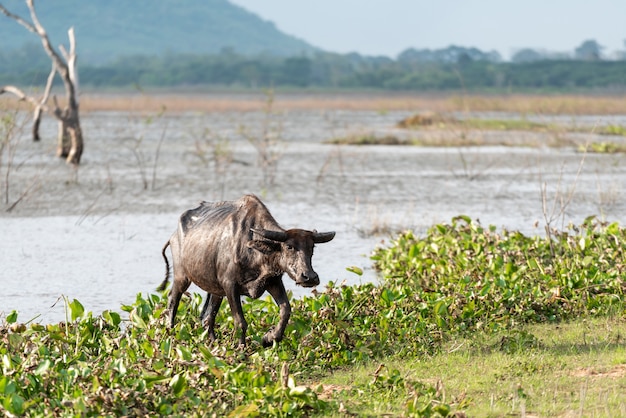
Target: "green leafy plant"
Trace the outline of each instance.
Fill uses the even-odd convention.
[[[519,358],[500,374],[516,376],[555,367],[520,355],[541,350],[545,344],[527,326],[534,323],[557,323],[569,319],[624,314],[626,230],[615,223],[605,224],[590,216],[583,224],[552,234],[552,247],[547,239],[480,225],[461,215],[448,224],[433,225],[422,238],[411,231],[399,234],[388,247],[376,249],[372,257],[382,276],[380,285],[338,286],[331,282],[323,292],[291,300],[293,314],[282,342],[267,349],[261,347],[262,334],[278,320],[279,310],[270,297],[246,301],[243,308],[249,321],[248,348],[239,351],[229,310],[221,309],[217,319],[218,342],[210,343],[199,318],[203,298],[198,293],[182,299],[177,326],[170,330],[166,325],[166,294],[138,295],[134,303],[120,307],[123,312],[107,311],[96,317],[77,300],[65,299],[67,319],[59,324],[21,324],[15,311],[9,313],[0,329],[0,409],[7,414],[44,416],[73,415],[298,416],[339,416],[345,413],[374,413],[410,416],[460,416],[472,401],[464,396],[446,397],[443,383],[420,380],[394,366],[380,367],[365,379],[353,379],[335,394],[328,394],[322,382],[334,373],[352,367],[367,367],[387,360],[403,363],[437,356],[454,342],[492,336],[483,350]],[[526,392],[516,394],[516,407],[527,401]],[[348,268],[358,275],[360,269]]]
[[[135,304],[121,307],[129,316],[125,321],[118,312],[106,311],[96,318],[76,300],[67,303],[69,321],[55,324],[16,327],[17,315],[14,311],[5,319],[12,329],[2,328],[0,351],[2,370],[0,377],[0,404],[4,411],[16,415],[118,415],[175,414],[205,416],[207,411],[220,415],[224,414],[260,416],[286,416],[301,415],[309,409],[322,410],[326,407],[311,388],[294,385],[293,376],[285,387],[275,377],[274,364],[263,364],[256,356],[246,360],[232,351],[224,351],[206,346],[206,336],[198,320],[200,299],[197,295],[181,309],[183,315],[180,326],[170,334],[161,317],[166,300],[161,295],[151,295],[146,299],[138,295]]]
[[[502,230],[499,234],[494,226],[484,228],[465,215],[453,219],[451,224],[439,224],[430,229],[426,237],[420,238],[409,232],[400,235],[389,249],[379,248],[374,255],[375,265],[386,278],[386,285],[416,289],[411,292],[418,306],[423,307],[422,317],[444,329],[461,331],[510,327],[520,323],[561,320],[588,314],[607,314],[623,308],[625,259],[625,230],[616,223],[606,225],[591,216],[579,228],[571,225],[567,231],[553,232],[552,241],[539,237],[529,237],[517,232]]]

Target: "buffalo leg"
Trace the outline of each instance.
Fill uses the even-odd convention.
[[[191,283],[186,277],[179,278],[175,276],[168,300],[168,307],[170,323],[170,328],[173,328],[175,323],[175,319],[180,300],[183,294],[189,287]]]
[[[203,307],[201,315],[201,319],[204,327],[208,329],[209,333],[209,337],[211,341],[214,341],[216,338],[214,331],[215,319],[220,307],[224,297],[211,294],[207,294],[207,298]]]
[[[234,286],[226,290],[226,296],[232,313],[235,326],[240,328],[240,335],[239,340],[240,346],[246,346],[246,334],[248,325],[245,319],[241,302],[241,298]]]
[[[212,295],[213,294],[207,293],[207,298],[206,296],[205,302],[203,306],[201,311],[200,318],[202,320],[204,320],[205,316],[209,306],[209,302]]]
[[[271,346],[274,341],[280,342],[283,338],[286,327],[291,314],[291,309],[286,291],[283,282],[279,279],[267,287],[266,289],[274,299],[279,307],[280,312],[280,316],[278,324],[274,329],[267,332],[262,339],[262,345],[265,347]]]

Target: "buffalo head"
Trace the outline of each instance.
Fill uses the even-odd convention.
[[[251,239],[248,246],[271,256],[277,270],[285,272],[299,285],[306,287],[313,287],[319,285],[320,282],[318,274],[313,270],[311,263],[313,252],[314,244],[328,242],[334,238],[336,232],[328,232],[320,233],[316,231],[311,231],[299,229],[292,229],[284,231],[280,231],[260,229],[252,229],[253,233],[261,237],[263,239]]]

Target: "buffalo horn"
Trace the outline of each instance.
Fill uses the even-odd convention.
[[[261,229],[256,229],[252,228],[253,232],[258,234],[267,239],[274,241],[282,242],[286,241],[287,237],[287,236],[286,232],[282,231],[277,231]]]
[[[324,243],[329,241],[333,239],[335,235],[334,231],[330,232],[324,232],[320,233],[318,232],[314,232],[313,239],[314,243]]]

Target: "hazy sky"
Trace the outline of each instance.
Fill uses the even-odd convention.
[[[571,52],[586,39],[594,39],[605,48],[604,53],[625,49],[626,29],[626,0],[361,0],[229,0],[268,20],[273,21],[279,29],[323,49],[341,53],[354,52],[369,55],[385,55],[393,57],[408,47],[438,49],[452,44],[469,47],[474,46],[486,51],[496,49],[506,60],[518,49],[526,47],[557,52]]]

